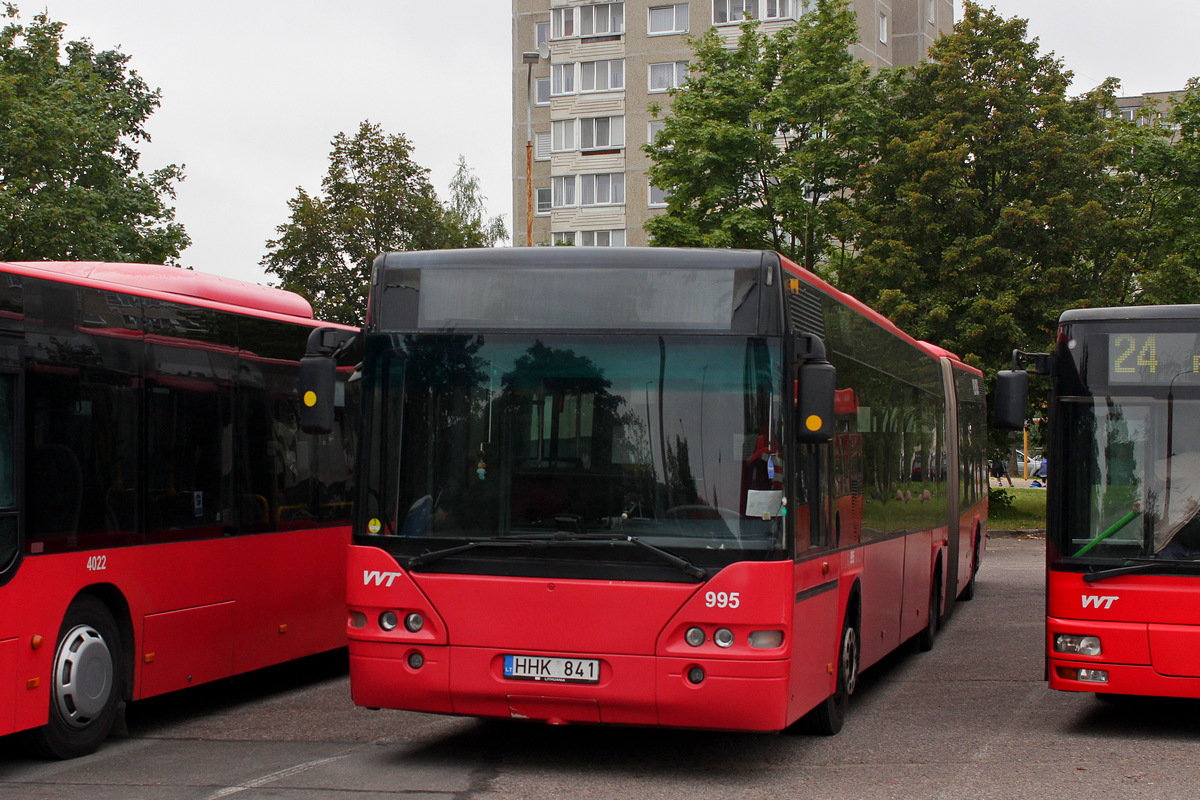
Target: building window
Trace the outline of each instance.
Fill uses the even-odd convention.
[[[550,35],[550,23],[548,22],[536,23],[536,31],[535,35],[536,45],[540,46],[545,43],[548,43]]]
[[[548,187],[535,188],[535,215],[542,216],[549,215],[552,207],[552,189]]]
[[[747,19],[777,20],[782,19],[794,19],[794,10],[797,0],[713,0],[713,24],[735,23]]]
[[[880,13],[879,18],[879,42],[883,44],[888,44],[888,15],[885,13]]]
[[[686,32],[688,28],[688,15],[689,5],[685,3],[672,4],[674,5],[654,6],[649,8],[648,32],[652,35]]]
[[[623,59],[586,62],[580,64],[581,69],[580,92],[591,92],[619,90],[624,88],[623,75]]]
[[[575,245],[575,232],[571,231],[567,231],[563,232],[552,232],[552,244],[556,246],[561,245]]]
[[[581,189],[580,194],[581,205],[586,206],[624,204],[624,173],[585,174],[580,176]]]
[[[663,207],[667,206],[669,200],[669,196],[666,191],[660,189],[652,184],[649,184],[649,200],[648,205],[651,207]]]
[[[564,152],[576,150],[575,139],[575,120],[560,120],[551,122],[551,146],[552,152]]]
[[[552,141],[550,132],[539,132],[535,134],[535,147],[534,156],[535,160],[542,161],[550,160],[552,149]]]
[[[575,19],[575,8],[570,7],[551,8],[551,39],[557,39],[570,38],[576,36]]]
[[[762,19],[766,20],[789,19],[793,19],[793,0],[760,0],[760,4],[762,13]]]
[[[654,64],[650,64],[649,75],[649,92],[663,92],[682,86],[686,80],[687,70],[687,62],[682,61]]]
[[[648,132],[647,141],[650,143],[654,143],[657,136],[660,133],[665,129],[666,124],[665,120],[658,119],[654,120],[651,120],[648,125]]]
[[[576,206],[576,175],[552,177],[552,208],[558,208]]]
[[[604,246],[623,247],[625,244],[625,229],[615,229],[612,230],[583,231],[579,232],[579,244],[582,246]]]
[[[542,106],[549,105],[551,96],[551,78],[535,78],[535,105]]]
[[[566,64],[555,64],[551,66],[551,95],[567,95],[575,93],[575,63],[568,63]]]
[[[602,4],[585,5],[580,7],[580,35],[585,36],[619,34],[623,32],[623,3],[608,3]]]
[[[624,147],[624,116],[619,116],[608,117],[580,118],[580,150],[588,150],[611,149]]]
[[[927,0],[927,18],[930,25],[936,26],[936,10],[937,0]]]

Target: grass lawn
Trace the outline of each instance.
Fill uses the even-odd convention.
[[[997,530],[1045,529],[1045,515],[1046,493],[1044,489],[1005,488],[1002,491],[1013,500],[1007,509],[996,503],[989,504],[989,528]]]

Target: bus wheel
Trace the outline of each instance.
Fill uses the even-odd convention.
[[[925,652],[932,650],[935,638],[938,631],[941,612],[941,571],[936,569],[931,589],[928,612],[929,617],[926,628],[918,634],[917,643],[920,651]]]
[[[981,538],[977,530],[975,535],[972,555],[971,572],[971,577],[963,589],[959,597],[962,601],[969,601],[973,599],[975,593],[976,575],[979,568],[980,558],[980,548]]]
[[[860,657],[860,646],[857,631],[848,616],[843,627],[841,640],[835,692],[809,713],[809,727],[815,733],[822,735],[835,735],[842,729],[848,707],[849,696],[856,690]]]
[[[35,744],[47,755],[61,759],[72,758],[93,752],[109,734],[117,715],[122,683],[122,661],[118,628],[108,608],[93,596],[82,595],[71,604],[61,626],[52,667],[50,708],[48,723],[35,731]]]

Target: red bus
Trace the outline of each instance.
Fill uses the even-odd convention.
[[[911,638],[928,646],[957,595],[970,596],[986,535],[985,418],[981,374],[939,349],[907,337],[887,320],[774,252],[641,248],[527,248],[387,254],[376,261],[363,345],[363,448],[348,579],[351,680],[354,701],[360,706],[546,721],[776,731],[804,719],[826,734],[838,731],[860,672]]]
[[[345,562],[351,505],[353,436],[345,427],[344,391],[338,391],[333,430],[321,437],[299,431],[298,363],[317,324],[306,300],[288,292],[163,266],[95,263],[0,263],[0,735],[27,730],[43,751],[61,758],[91,752],[105,739],[125,700],[145,698],[345,645]]]
[[[1014,353],[1014,370],[999,373],[996,392],[996,421],[999,426],[1019,429],[1024,423],[1028,377],[1020,368],[1026,357],[1034,358],[1033,372],[1050,375],[1051,390],[1048,417],[1046,654],[1051,689],[1097,693],[1101,698],[1122,695],[1200,697],[1200,609],[1195,602],[1200,584],[1200,412],[1200,377],[1200,304],[1069,310],[1060,317],[1055,348],[1048,354]]]

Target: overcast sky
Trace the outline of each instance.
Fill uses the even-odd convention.
[[[502,214],[512,231],[510,81],[511,3],[507,0],[343,0],[339,2],[307,0],[211,0],[201,3],[161,0],[17,0],[25,20],[44,7],[53,19],[66,23],[66,40],[89,38],[97,50],[119,48],[150,86],[162,90],[162,105],[147,124],[154,141],[142,147],[142,168],[149,170],[171,163],[186,165],[187,179],[178,187],[177,217],[194,241],[181,261],[199,270],[261,283],[268,279],[259,266],[267,241],[288,218],[287,202],[300,186],[315,194],[327,169],[331,138],[341,131],[352,135],[366,118],[413,141],[415,161],[430,170],[432,182],[443,200],[459,154],[478,173],[490,215]],[[994,0],[990,4],[1007,17],[1023,16],[1045,51],[1054,51],[1076,74],[1075,93],[1082,93],[1112,74],[1122,80],[1125,94],[1177,89],[1200,71],[1194,40],[1200,28],[1200,0]]]

